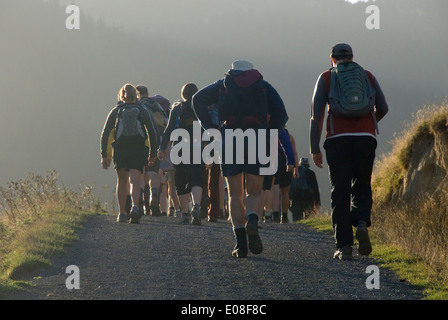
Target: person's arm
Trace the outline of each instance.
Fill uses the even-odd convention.
[[[154,121],[147,111],[142,107],[140,105],[140,107],[143,112],[140,112],[140,120],[144,126],[146,130],[150,143],[150,147],[149,145],[150,151],[149,158],[151,159],[155,159],[158,145],[158,133],[156,127],[155,129]]]
[[[289,133],[288,132],[290,140],[293,152],[294,159],[295,163],[294,172],[294,177],[297,178],[298,178],[298,167],[299,163],[298,154],[297,152],[295,140],[293,136]]]
[[[217,125],[212,123],[211,117],[209,113],[208,106],[218,103],[220,86],[222,86],[222,80],[220,80],[203,88],[196,92],[192,98],[192,107],[195,112],[197,117],[201,124],[204,129],[215,128],[219,127]]]
[[[286,130],[282,130],[282,131],[279,138],[281,145],[285,153],[287,160],[287,165],[290,166],[294,166],[294,168],[296,164],[292,145],[288,134]]]
[[[323,160],[322,153],[320,149],[320,141],[323,127],[323,123],[325,118],[325,112],[328,100],[322,75],[320,75],[316,83],[311,105],[310,133],[310,151],[312,155],[314,163],[320,168],[322,168]]]
[[[107,154],[109,138],[112,130],[115,128],[115,125],[117,113],[117,109],[115,106],[115,108],[111,110],[107,118],[102,131],[100,142],[100,149],[101,157],[104,159],[108,158],[108,154]]]
[[[388,105],[385,98],[384,94],[376,78],[372,75],[372,85],[376,92],[375,95],[375,114],[377,122],[379,122],[388,112]]]
[[[269,129],[279,129],[279,136],[286,123],[288,120],[288,116],[283,101],[278,93],[274,87],[267,82],[266,81],[267,89],[268,111],[270,115],[269,125]]]
[[[176,123],[178,120],[179,113],[180,109],[180,104],[175,104],[172,108],[169,116],[168,123],[163,133],[160,146],[159,147],[159,154],[161,153],[160,152],[165,153],[166,149],[167,149],[170,142],[170,137],[172,132],[176,127]]]

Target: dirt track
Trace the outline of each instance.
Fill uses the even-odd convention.
[[[315,231],[308,227],[298,224],[265,224],[260,233],[264,247],[263,253],[256,256],[251,254],[245,259],[235,259],[231,254],[234,243],[230,222],[223,220],[213,224],[204,220],[201,226],[181,225],[176,217],[143,217],[139,225],[115,222],[115,216],[95,216],[90,218],[79,236],[80,240],[67,249],[67,254],[52,259],[53,268],[40,270],[35,276],[34,284],[12,298],[17,300],[24,299],[38,300],[43,299],[69,300],[73,299],[92,300],[142,299],[155,300],[374,300],[413,300],[422,298],[422,293],[405,282],[399,280],[392,271],[380,267],[380,289],[367,289],[366,280],[370,274],[365,272],[368,266],[377,264],[375,260],[359,256],[356,251],[354,261],[337,261],[332,258],[334,246],[332,237]],[[80,289],[66,289],[66,279],[71,275],[65,271],[68,265],[76,265],[79,269]]]

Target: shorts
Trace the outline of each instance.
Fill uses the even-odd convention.
[[[279,184],[279,187],[282,188],[290,186],[292,181],[292,172],[287,172],[287,163],[286,165],[287,158],[283,151],[279,152],[279,165],[277,173],[275,175],[275,180],[274,184]]]
[[[268,176],[264,176],[264,178],[262,190],[269,190],[271,189],[273,184],[273,180],[274,176],[270,175]]]
[[[143,138],[135,138],[121,137],[119,141],[113,144],[114,152],[113,160],[116,171],[125,168],[128,172],[131,168],[137,170],[143,173],[144,168],[148,161],[148,153],[144,143],[145,143]]]
[[[160,163],[159,168],[164,171],[172,170],[173,168],[171,161],[170,154],[170,149],[172,148],[168,148],[167,153],[165,157]]]
[[[203,163],[199,164],[182,164],[174,165],[175,171],[175,175],[174,180],[177,194],[182,195],[190,193],[192,187],[197,186],[203,187],[204,183],[204,174],[205,166]]]
[[[238,141],[233,140],[232,161],[227,162],[226,157],[226,149],[225,151],[226,139],[225,134],[222,135],[223,142],[222,145],[222,160],[221,167],[223,176],[233,176],[242,173],[246,173],[256,175],[264,175],[266,174],[261,174],[260,169],[269,167],[270,162],[261,165],[258,147],[260,137],[257,132],[255,135],[257,141],[248,141],[248,136],[244,137],[244,141],[243,145],[237,145]],[[269,139],[266,135],[262,137],[266,140],[266,145],[265,152],[269,152]]]

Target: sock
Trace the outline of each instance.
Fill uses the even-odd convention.
[[[259,218],[257,213],[255,212],[250,212],[246,214],[246,221],[249,222],[251,220],[255,220],[255,222],[258,222]]]

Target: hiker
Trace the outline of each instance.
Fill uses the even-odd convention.
[[[201,225],[200,208],[200,204],[202,199],[203,185],[203,180],[204,164],[202,160],[197,164],[193,162],[193,155],[199,145],[201,149],[201,142],[197,142],[190,138],[190,159],[189,163],[181,163],[177,164],[173,163],[175,170],[174,177],[177,194],[179,198],[181,210],[181,220],[182,224],[189,224],[191,218],[191,224],[196,225]],[[186,83],[181,90],[182,101],[175,102],[170,112],[168,124],[163,134],[161,144],[158,153],[158,159],[163,160],[167,154],[170,142],[171,133],[177,128],[187,130],[189,137],[193,137],[193,123],[198,120],[191,106],[191,99],[194,93],[198,91],[197,86],[193,83]],[[193,206],[190,214],[189,207],[190,193]],[[177,144],[180,141],[174,141],[173,146]]]
[[[349,260],[353,258],[352,250],[353,236],[352,226],[356,227],[356,234],[359,244],[358,252],[362,255],[369,255],[372,249],[367,229],[371,224],[372,191],[371,186],[371,176],[374,162],[376,146],[377,123],[388,113],[388,106],[378,81],[369,71],[365,71],[354,61],[352,48],[348,44],[340,43],[333,46],[330,55],[333,67],[320,75],[316,83],[311,105],[310,146],[313,161],[317,167],[323,168],[323,158],[319,143],[327,104],[329,105],[324,146],[330,175],[332,220],[336,247],[334,257],[343,260]],[[355,88],[362,88],[356,93]]]
[[[320,208],[320,193],[315,173],[310,168],[308,157],[299,159],[298,176],[293,178],[290,189],[291,208],[293,223],[309,216],[313,211],[318,212]]]
[[[256,163],[248,163],[248,151],[256,146],[244,143],[244,148],[236,155],[237,145],[233,143],[232,163],[226,161],[226,147],[225,130],[230,129],[241,129],[247,131],[253,131],[248,129],[254,129],[257,141],[263,138],[257,129],[273,129],[281,131],[288,118],[283,102],[276,90],[267,82],[263,78],[259,71],[253,68],[252,63],[244,60],[233,61],[232,67],[223,78],[207,86],[196,93],[193,98],[193,107],[202,125],[206,129],[218,128],[213,123],[207,107],[217,103],[219,118],[223,123],[221,130],[222,134],[222,156],[221,167],[223,175],[226,179],[230,197],[230,213],[236,244],[232,254],[239,258],[247,257],[248,249],[254,254],[260,254],[264,248],[258,231],[259,212],[261,211],[262,199],[261,195],[264,176],[260,175],[260,170],[263,166],[256,155]],[[236,162],[235,158],[244,158],[242,165]],[[267,119],[269,114],[271,115],[269,125]],[[265,144],[269,146],[269,138]]]
[[[295,141],[291,139],[291,136],[287,130],[288,129],[284,129],[281,135],[280,140],[283,151],[279,153],[279,166],[276,178],[278,182],[280,190],[281,202],[281,223],[289,223],[288,212],[290,205],[289,191],[293,176],[297,178],[297,154],[295,146]]]
[[[293,174],[295,175],[296,162],[294,153],[295,147],[292,146],[289,134],[284,128],[279,137],[278,154],[278,161],[279,165],[277,171],[273,176],[264,176],[263,187],[263,205],[265,208],[264,217],[265,221],[288,223],[289,195],[289,188]]]
[[[107,170],[111,163],[111,158],[107,150],[112,136],[113,159],[117,176],[117,195],[120,211],[116,221],[123,222],[127,221],[126,208],[126,201],[128,194],[131,194],[132,202],[129,223],[139,223],[140,219],[138,203],[139,205],[140,200],[144,166],[153,164],[156,156],[157,132],[149,116],[137,101],[139,97],[138,92],[134,86],[130,84],[126,84],[119,91],[118,96],[119,104],[112,109],[107,118],[101,136],[101,145],[102,167]],[[145,142],[149,137],[149,149],[145,147]]]
[[[224,203],[223,190],[224,187],[223,182],[221,169],[219,163],[213,163],[205,167],[204,182],[204,195],[200,210],[204,212],[200,215],[207,217],[209,222],[217,222],[219,218],[224,216],[222,211]],[[220,122],[218,116],[218,104],[214,104],[208,107],[209,113],[211,117],[213,124],[220,128]]]
[[[147,215],[151,214],[153,216],[160,216],[161,214],[160,203],[161,183],[163,171],[160,168],[160,160],[156,158],[155,163],[151,166],[146,166],[144,173],[144,190],[143,190],[145,210]],[[160,140],[167,123],[167,119],[163,109],[155,99],[149,97],[147,86],[139,85],[137,89],[141,97],[139,102],[150,115],[158,134],[158,141],[160,144]]]

